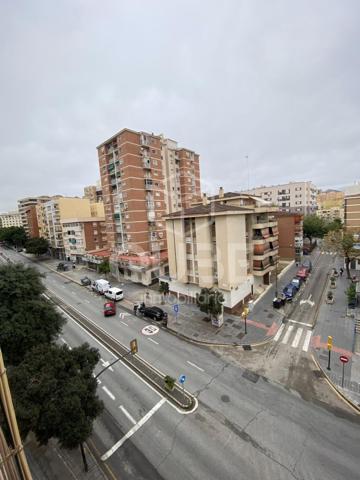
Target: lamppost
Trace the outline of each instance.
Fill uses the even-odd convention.
[[[137,339],[134,339],[130,341],[130,350],[123,355],[117,358],[111,363],[109,364],[98,373],[94,378],[96,379],[103,373],[112,366],[119,361],[125,357],[130,354],[135,354],[138,352],[138,348]]]
[[[247,316],[249,312],[249,308],[247,307],[245,307],[241,315],[244,320],[245,324],[245,336],[247,333]]]

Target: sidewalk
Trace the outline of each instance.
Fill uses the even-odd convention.
[[[224,313],[224,322],[221,328],[213,326],[204,313],[200,312],[196,304],[187,302],[183,303],[178,300],[175,295],[167,295],[166,303],[162,303],[162,297],[156,287],[147,287],[127,281],[120,283],[111,279],[111,285],[123,288],[125,299],[118,305],[132,311],[134,304],[143,301],[147,304],[158,305],[168,313],[168,323],[167,328],[174,333],[194,342],[215,345],[255,345],[266,341],[274,335],[282,322],[285,314],[284,309],[279,310],[273,309],[272,304],[275,293],[275,286],[273,285],[256,301],[253,310],[247,318],[247,331],[245,335],[245,322],[240,316]],[[99,274],[84,267],[77,265],[75,269],[60,273],[65,277],[79,283],[82,277],[87,276],[93,280],[99,278]],[[283,288],[294,276],[298,268],[294,263],[280,273],[278,280],[278,291],[281,292]],[[56,267],[59,261],[55,259],[39,260],[38,262],[56,271]],[[176,316],[173,308],[175,304],[179,304],[179,311]]]
[[[346,271],[342,276],[337,278],[335,289],[331,289],[334,295],[334,304],[327,304],[324,296],[322,305],[320,307],[317,322],[314,331],[312,342],[313,350],[316,359],[320,367],[339,392],[357,407],[360,408],[360,352],[355,352],[355,316],[360,314],[359,306],[353,310],[348,311],[346,291],[350,282],[346,277]],[[333,346],[331,354],[330,366],[331,370],[327,370],[328,362],[328,355],[327,342],[328,336],[333,336]],[[342,378],[343,374],[343,365],[340,359],[340,355],[345,355],[349,359],[348,363],[344,365],[344,379]],[[342,259],[337,257],[337,263],[335,267],[338,271],[342,264]],[[351,274],[356,276],[357,271],[352,271]],[[329,285],[325,290],[325,294],[330,289]],[[347,312],[353,314],[354,316],[347,316]]]

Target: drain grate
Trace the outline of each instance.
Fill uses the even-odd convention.
[[[247,351],[251,351],[252,349],[251,345],[243,345],[243,350]]]
[[[235,336],[240,339],[244,337],[245,333],[241,332],[237,335]]]
[[[255,373],[250,371],[251,370],[245,370],[242,375],[242,377],[254,383],[256,383],[258,381],[259,377],[259,375]]]

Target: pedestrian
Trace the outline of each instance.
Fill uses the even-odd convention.
[[[138,304],[135,304],[134,307],[134,315],[137,316]]]
[[[342,276],[344,271],[342,267],[341,267],[339,271],[340,271],[340,276]]]

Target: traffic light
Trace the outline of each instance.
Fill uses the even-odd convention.
[[[333,342],[333,338],[332,336],[328,336],[327,345],[328,350],[332,350]]]
[[[134,339],[130,341],[130,348],[131,354],[135,354],[138,353],[138,348],[137,339]]]

